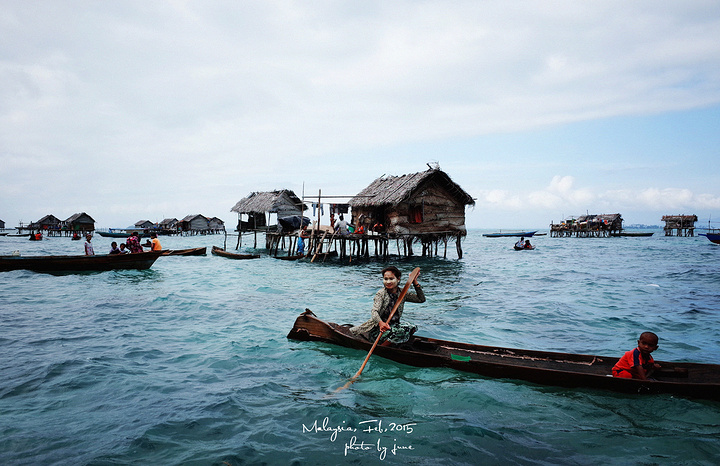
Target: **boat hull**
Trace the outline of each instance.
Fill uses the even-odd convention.
[[[592,388],[627,393],[665,393],[705,399],[720,400],[720,365],[706,364],[659,362],[664,368],[652,376],[656,379],[645,381],[612,377],[611,370],[619,358],[590,355],[559,353],[475,345],[415,336],[412,344],[399,347],[377,346],[373,354],[404,364],[420,367],[446,367],[487,377],[522,380],[539,384],[571,388]],[[297,318],[287,338],[304,341],[321,341],[368,352],[373,343],[351,333],[348,327],[321,321],[311,311],[307,310]]]
[[[702,233],[698,234],[701,236],[705,236],[711,242],[716,244],[720,244],[720,234],[718,233]]]
[[[40,272],[69,272],[102,271],[125,269],[145,270],[150,268],[155,261],[161,254],[161,252],[146,252],[134,254],[99,255],[87,256],[83,255],[69,256],[0,256],[0,271],[25,270]]]
[[[537,231],[528,231],[526,232],[512,232],[504,233],[500,232],[496,233],[483,234],[482,236],[491,238],[506,237],[533,237]]]
[[[240,260],[245,259],[255,259],[260,258],[260,255],[252,254],[240,254],[228,252],[223,249],[213,245],[212,250],[212,254],[232,259]]]
[[[206,255],[207,249],[206,247],[200,247],[196,248],[185,249],[175,250],[163,250],[161,255],[166,256],[193,256]]]

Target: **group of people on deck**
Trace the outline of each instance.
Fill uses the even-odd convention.
[[[367,340],[373,342],[377,340],[380,345],[408,348],[412,343],[413,336],[418,327],[401,321],[404,308],[404,302],[424,303],[426,299],[424,292],[416,277],[412,283],[414,291],[407,292],[402,302],[397,304],[400,297],[400,286],[401,272],[395,266],[388,266],[381,271],[383,283],[383,287],[374,296],[370,319],[359,325],[350,327],[350,332]],[[643,332],[638,339],[636,348],[625,353],[619,360],[612,369],[612,376],[616,377],[646,380],[650,378],[654,371],[661,369],[650,354],[658,348],[658,336],[651,332]],[[396,313],[390,318],[391,311],[397,305]]]
[[[111,244],[111,248],[108,254],[113,255],[117,254],[138,253],[144,252],[143,246],[140,242],[140,238],[137,232],[133,232],[127,239],[125,243],[121,243],[118,247],[117,241],[113,241]],[[144,246],[149,247],[151,251],[161,251],[162,249],[161,245],[156,233],[151,233],[151,238]],[[89,232],[86,236],[86,241],[84,245],[85,249],[85,255],[94,255],[94,248],[91,242],[92,236]]]

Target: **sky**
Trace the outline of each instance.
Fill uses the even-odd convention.
[[[547,228],[550,223],[589,213],[622,213],[625,223],[658,225],[663,214],[697,214],[701,225],[720,218],[720,2],[687,0],[681,2],[627,1],[272,1],[48,1],[0,0],[0,217],[10,228],[51,214],[63,220],[80,211],[93,216],[99,229],[196,214],[220,218],[233,228],[238,216],[229,210],[250,192],[290,189],[300,196],[353,196],[380,176],[420,172],[436,164],[477,201],[466,213],[467,228]]]

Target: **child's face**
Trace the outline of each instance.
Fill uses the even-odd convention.
[[[655,339],[646,337],[641,337],[638,341],[638,347],[642,353],[649,354],[656,350],[658,347],[657,341]]]

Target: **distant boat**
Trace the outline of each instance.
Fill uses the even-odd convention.
[[[253,259],[260,258],[260,255],[252,254],[243,254],[233,253],[229,252],[222,248],[216,246],[212,246],[212,254],[232,259]]]
[[[532,237],[537,231],[526,231],[524,232],[499,232],[493,233],[483,234],[484,237],[490,237],[494,238],[499,237]]]
[[[699,236],[704,236],[711,242],[716,244],[720,244],[720,233],[716,232],[709,232],[707,233],[700,233]]]
[[[612,237],[648,237],[653,236],[654,232],[620,232],[618,233],[610,233],[609,236]]]
[[[163,256],[191,256],[206,255],[207,247],[198,247],[196,248],[183,249],[175,250],[161,250]]]
[[[130,236],[133,232],[137,232],[140,237],[150,237],[150,235],[145,233],[141,230],[136,230],[114,229],[109,229],[106,233],[106,231],[95,230],[95,233],[103,237],[118,238],[126,238]]]
[[[277,259],[283,260],[290,261],[298,260],[305,257],[305,254],[295,254],[297,255],[285,256],[273,256]]]
[[[162,252],[150,252],[130,254],[100,255],[30,256],[0,256],[0,271],[23,270],[29,270],[39,272],[68,272],[101,271],[124,269],[133,269],[140,270],[149,269]]]

